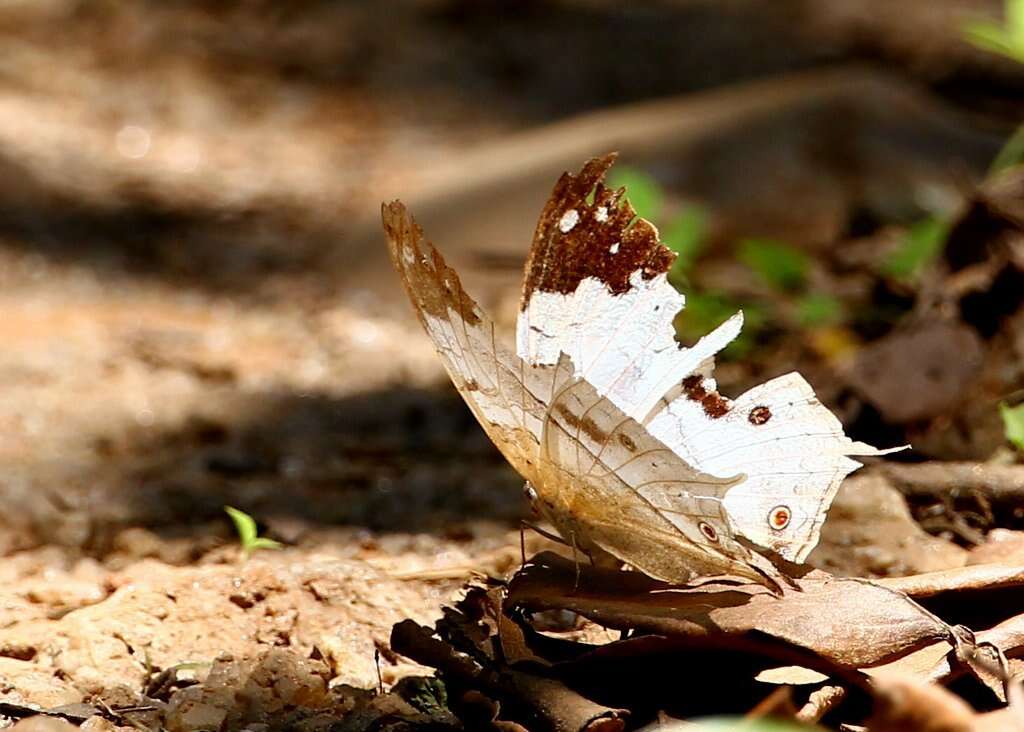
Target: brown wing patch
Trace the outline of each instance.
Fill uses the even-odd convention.
[[[596,443],[602,443],[606,440],[608,436],[596,423],[593,419],[586,417],[581,418],[576,415],[564,404],[559,404],[555,406],[555,411],[564,419],[567,426],[580,431]]]
[[[412,300],[426,313],[436,317],[447,319],[449,307],[457,312],[470,325],[475,325],[481,321],[476,304],[464,290],[456,271],[447,266],[443,258],[430,243],[424,240],[422,230],[411,217],[402,203],[396,200],[382,205],[382,222],[388,238],[389,250],[393,263],[399,272]]]
[[[668,271],[676,255],[659,242],[656,227],[638,216],[630,203],[622,198],[625,189],[611,190],[602,183],[606,173],[617,156],[612,153],[589,161],[578,174],[564,173],[557,183],[539,219],[526,267],[521,309],[525,310],[534,291],[572,293],[584,278],[595,277],[605,284],[613,294],[627,292],[631,274],[639,270],[646,280]],[[592,202],[587,202],[593,192]]]
[[[708,391],[703,384],[704,380],[702,376],[695,374],[685,378],[682,383],[683,391],[689,400],[701,403],[705,414],[714,419],[720,418],[730,411],[729,402],[716,391]]]

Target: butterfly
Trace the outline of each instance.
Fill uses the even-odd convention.
[[[676,342],[673,321],[686,302],[666,278],[675,255],[659,242],[657,228],[636,214],[621,189],[609,189],[603,181],[616,156],[611,154],[588,161],[578,174],[562,174],[541,214],[526,264],[514,351],[500,341],[493,325],[399,201],[383,204],[382,217],[391,256],[416,312],[458,391],[496,446],[525,480],[535,507],[569,545],[597,560],[624,563],[657,579],[680,584],[701,576],[726,575],[776,586],[785,562],[802,563],[816,544],[829,507],[843,478],[861,465],[850,457],[887,453],[846,437],[838,419],[819,402],[809,384],[796,372],[773,379],[731,400],[719,394],[712,374],[715,355],[739,334],[744,319],[740,311],[689,347]]]

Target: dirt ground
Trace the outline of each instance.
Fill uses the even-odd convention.
[[[521,486],[452,390],[376,245],[362,238],[382,199],[397,194],[428,202],[490,150],[542,124],[645,99],[733,86],[833,63],[881,61],[943,112],[933,130],[935,146],[872,116],[863,139],[882,129],[880,147],[905,161],[922,188],[965,201],[1020,106],[1013,100],[1024,76],[936,31],[933,46],[899,45],[898,22],[865,2],[811,13],[803,3],[665,4],[627,11],[605,3],[527,3],[515,22],[495,23],[498,3],[407,2],[384,11],[355,3],[91,3],[51,0],[8,4],[0,13],[0,378],[0,704],[5,719],[18,719],[17,707],[65,708],[64,719],[96,729],[143,727],[173,730],[330,727],[371,690],[425,670],[387,648],[392,625],[407,618],[429,625],[473,574],[505,575],[520,564]],[[889,576],[965,565],[976,551],[955,532],[927,531],[889,480],[877,470],[844,486],[813,562],[840,575]],[[886,420],[812,349],[796,349],[782,337],[750,366],[724,364],[722,382],[735,387],[799,365],[865,439]],[[847,182],[798,165],[793,175],[819,240],[849,236],[856,194]],[[741,176],[750,159],[719,157],[714,139],[698,147],[717,173],[691,184],[720,205],[723,238],[746,197],[719,182]],[[486,299],[506,316],[515,296],[515,257],[495,258],[487,245],[455,254],[501,283]],[[243,557],[223,506],[244,508],[283,549]],[[920,423],[936,459],[987,457],[999,434],[971,450],[942,448],[943,425]],[[932,150],[953,145],[962,164],[954,170]],[[705,279],[730,278],[728,266],[710,264]],[[906,434],[883,425],[873,436],[892,441]],[[779,211],[795,187],[760,206]],[[529,533],[527,553],[552,547]],[[891,154],[860,150],[870,162]]]

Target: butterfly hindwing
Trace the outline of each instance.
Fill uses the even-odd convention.
[[[553,396],[541,444],[542,496],[554,501],[554,519],[562,534],[585,547],[594,546],[660,579],[681,582],[697,574],[727,574],[762,581],[776,573],[772,566],[733,539],[735,533],[722,501],[734,482],[698,472],[623,412],[585,380],[575,379],[565,382]],[[637,549],[642,546],[660,547],[651,553]],[[572,373],[566,355],[559,362]]]
[[[753,388],[728,404],[728,410],[718,418],[709,419],[702,402],[712,385],[699,385],[679,394],[649,422],[648,428],[689,463],[714,475],[744,475],[744,479],[726,496],[725,505],[739,532],[758,545],[772,550],[789,561],[802,562],[817,542],[823,520],[843,478],[861,465],[847,456],[881,454],[885,452],[847,438],[838,419],[819,402],[810,386],[799,374],[789,373]]]

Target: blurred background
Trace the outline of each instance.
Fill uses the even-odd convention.
[[[854,437],[884,446],[913,442],[901,461],[1013,466],[1024,442],[1024,183],[1021,123],[1024,118],[1024,5],[993,0],[668,0],[635,4],[597,0],[208,1],[10,0],[0,5],[0,395],[0,541],[9,581],[80,588],[41,602],[43,617],[106,598],[122,573],[145,559],[169,573],[223,562],[238,541],[222,506],[239,506],[295,558],[327,556],[400,577],[460,580],[481,562],[502,571],[518,562],[518,521],[526,514],[520,486],[452,390],[387,261],[379,221],[380,201],[401,196],[482,304],[506,327],[513,324],[521,269],[537,214],[558,175],[609,149],[622,152],[615,178],[680,256],[672,276],[691,304],[677,322],[680,339],[690,342],[741,307],[749,325],[716,374],[726,395],[795,368],[804,373]],[[1022,519],[1020,507],[957,498],[910,490],[917,521],[958,550]],[[435,609],[444,586],[424,581],[404,603]],[[908,570],[898,559],[845,570],[886,574]]]

